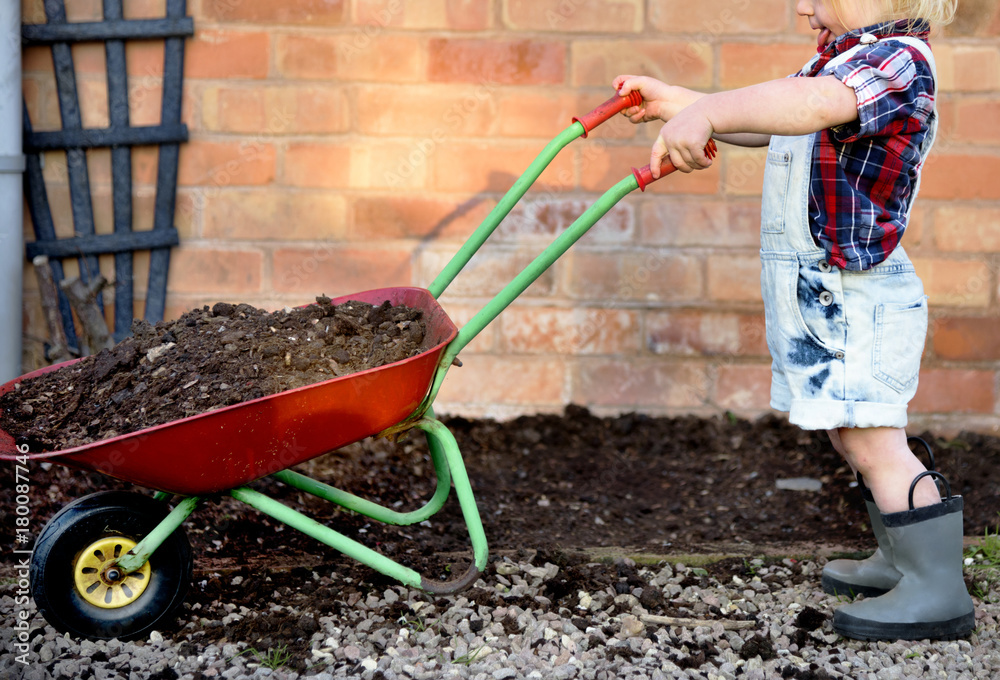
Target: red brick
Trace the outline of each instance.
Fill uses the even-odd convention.
[[[538,308],[520,305],[507,308],[500,318],[501,332],[504,351],[516,354],[550,353],[575,355],[590,355],[594,354],[611,355],[635,353],[639,348],[639,321],[637,312],[628,310],[608,308],[577,308],[571,309],[547,307]]]
[[[992,262],[982,260],[953,260],[913,258],[915,268],[922,280],[931,305],[942,305],[960,307],[985,307],[990,304],[991,292],[995,287]]]
[[[455,82],[518,85],[563,83],[566,71],[565,47],[561,42],[538,40],[503,40],[432,38],[428,46],[428,79],[433,82]]]
[[[684,198],[669,198],[641,204],[641,242],[661,246],[701,246],[752,247],[759,244],[760,221],[760,201],[724,201]],[[685,178],[676,178],[682,182]]]
[[[735,302],[760,303],[762,300],[760,288],[760,274],[761,270],[759,257],[756,253],[752,255],[718,255],[708,257],[708,295],[710,299],[718,301]]]
[[[142,18],[159,18],[165,16],[165,0],[131,0],[123,8],[123,15],[125,19]]]
[[[171,252],[169,280],[171,291],[176,293],[239,294],[261,291],[263,256],[260,252],[243,250],[202,249],[183,245]]]
[[[305,143],[290,143],[285,149],[281,183],[290,186],[320,188],[345,188],[349,186],[351,169],[351,150],[340,145]]]
[[[567,33],[580,32],[628,33],[638,33],[642,31],[644,22],[644,3],[640,0],[544,0],[503,0],[503,18],[505,27],[517,31],[555,31]]]
[[[282,248],[274,252],[272,283],[273,290],[279,293],[302,293],[310,295],[323,294],[334,297],[376,288],[411,285],[411,255],[410,251],[387,248],[366,248],[329,243],[320,246],[311,248]]]
[[[763,177],[767,154],[766,148],[756,149],[744,149],[724,144],[719,158],[723,161],[724,167],[722,181],[722,192],[728,196],[750,196],[759,197],[762,193]]]
[[[946,317],[933,320],[932,325],[933,349],[936,356],[942,359],[961,361],[994,361],[1000,359],[1000,319],[993,317]]]
[[[463,366],[450,368],[439,394],[437,402],[466,405],[473,404],[499,405],[512,404],[530,411],[540,406],[562,405],[566,403],[564,392],[567,371],[563,359],[558,357],[513,357],[497,357],[486,355],[462,355]]]
[[[377,33],[370,36],[359,27],[352,32],[334,35],[297,33],[279,34],[275,37],[275,62],[278,73],[285,78],[318,80],[337,79],[348,81],[402,82],[416,82],[424,80],[426,71],[425,49],[420,38],[406,35]]]
[[[762,315],[752,315],[696,310],[678,310],[680,311],[647,312],[645,324],[646,335],[645,346],[655,354],[689,356],[761,357],[768,355]]]
[[[345,20],[346,6],[345,0],[284,0],[280,2],[245,2],[241,0],[206,0],[200,4],[200,12],[195,16],[195,20],[202,19],[212,22],[235,23],[253,23],[271,26],[275,24],[299,24],[311,26],[333,26],[341,24]]]
[[[719,408],[730,410],[757,412],[769,409],[770,399],[771,373],[770,365],[750,364],[726,364],[718,367],[715,388],[715,402]]]
[[[477,0],[427,0],[417,3],[400,0],[366,0],[355,4],[355,23],[360,24],[369,31],[387,28],[424,29],[481,30],[492,27],[492,2]]]
[[[909,221],[906,228],[904,238],[904,244],[908,253],[918,253],[925,244],[925,234],[929,242],[930,228],[928,224],[931,212],[929,208],[919,201],[912,208]]]
[[[464,142],[433,144],[433,139],[428,138],[433,152],[426,154],[432,165],[431,176],[432,187],[440,191],[475,193],[483,191],[506,192],[529,166],[541,150],[536,144],[528,147],[504,145],[493,142],[474,143]],[[554,159],[532,187],[532,191],[567,191],[574,187],[574,177],[572,157],[562,153]],[[412,153],[418,153],[420,149],[415,147]]]
[[[239,132],[252,132],[264,129],[266,117],[265,110],[265,92],[259,88],[223,88],[209,87],[201,93],[201,107],[204,129],[212,131]]]
[[[582,251],[576,252],[565,258],[567,289],[569,296],[576,299],[666,301],[691,301],[701,299],[703,286],[702,263],[699,257],[647,249],[640,251],[630,251],[599,254]]]
[[[150,41],[129,41],[125,43],[127,71],[130,77],[130,88],[135,87],[136,79],[161,79],[164,69],[164,51],[163,42],[152,40]],[[243,42],[249,38],[242,36],[235,39],[234,45],[241,50],[250,46]],[[187,49],[186,47],[185,60],[187,66]]]
[[[61,125],[54,83],[51,78],[45,78],[39,75],[22,73],[22,93],[24,101],[30,120],[35,131],[52,130],[60,129]]]
[[[448,287],[447,296],[468,297],[493,297],[513,280],[538,255],[535,250],[503,248],[494,247],[480,250]],[[454,254],[454,250],[425,250],[419,253],[419,272],[418,285],[428,285],[443,269]],[[555,276],[551,267],[536,279],[520,297],[526,298],[551,296],[555,288]]]
[[[383,240],[405,238],[432,238],[437,241],[446,239],[465,238],[478,227],[494,207],[495,201],[488,198],[476,196],[465,201],[429,198],[407,194],[403,195],[361,196],[355,199],[352,220],[345,238],[353,240]]]
[[[993,371],[952,369],[932,369],[921,371],[917,393],[909,406],[910,411],[916,413],[994,413],[996,375]]]
[[[663,360],[625,359],[594,359],[580,359],[574,372],[571,403],[616,407],[623,409],[677,408],[684,409],[696,408],[705,405],[708,398],[710,380],[704,367],[687,363],[671,363]]]
[[[132,147],[132,176],[134,188],[155,185],[157,174],[157,151],[155,147]],[[98,148],[89,150],[87,155],[88,165],[88,173],[92,184],[111,184],[111,153],[109,148]],[[51,169],[46,168],[46,178],[58,179],[59,183],[65,181],[66,165],[65,156],[60,153],[55,157],[58,159]]]
[[[273,145],[251,139],[240,142],[216,142],[192,140],[180,147],[178,183],[182,185],[203,185],[214,188],[259,185],[270,183],[275,177],[276,153]]]
[[[185,76],[191,78],[254,78],[259,79],[267,77],[270,57],[270,38],[268,32],[249,31],[245,32],[219,29],[198,29],[192,38],[187,40],[185,50]],[[162,64],[162,44],[160,50]]]
[[[994,45],[943,44],[935,44],[934,51],[938,69],[941,92],[990,92],[1000,89],[1000,54]]]
[[[800,70],[813,54],[807,45],[779,43],[766,44],[748,43],[724,43],[721,47],[720,83],[722,88],[729,89],[744,87],[761,82],[785,77]]]
[[[1000,184],[994,180],[1000,175],[1000,157],[987,155],[962,155],[958,153],[945,155],[931,154],[924,168],[920,191],[920,197],[927,198],[954,200],[968,200],[977,199],[996,200],[1000,199]]]
[[[77,77],[77,89],[82,123],[84,128],[103,128],[109,126],[109,120],[107,100],[107,86],[104,80],[96,80],[89,77]]]
[[[204,204],[203,235],[205,239],[222,239],[235,241],[250,240],[307,240],[328,241],[341,239],[346,229],[347,215],[347,201],[343,195],[323,192],[300,192],[275,188],[250,191],[222,190],[208,197]]]
[[[967,252],[1000,252],[1000,209],[971,206],[960,204],[948,204],[934,210],[934,222],[935,244],[940,251]]]
[[[155,186],[158,173],[158,149],[154,147],[132,147],[132,165],[133,189],[137,189],[142,186]],[[190,142],[181,145],[181,158],[184,153],[183,149],[189,146]],[[91,155],[98,150],[90,150]]]
[[[162,112],[162,78],[156,74],[130,77],[128,94],[129,104],[129,116],[130,124],[134,126],[143,125],[157,125],[161,122]],[[193,120],[185,109],[192,103],[188,94],[185,93],[182,112],[182,120],[187,121]]]
[[[572,84],[576,86],[607,86],[607,97],[614,93],[611,85],[614,77],[622,73],[648,75],[673,84],[697,88],[708,88],[712,85],[714,61],[712,51],[708,46],[693,42],[656,40],[618,41],[578,39],[571,44],[572,66]]]
[[[493,323],[478,333],[463,350],[463,358],[470,353],[482,353],[493,352],[498,345],[497,336],[499,323]],[[481,305],[466,305],[450,302],[447,306],[447,315],[460,330],[477,314],[483,309]]]
[[[265,117],[263,129],[273,134],[341,133],[351,129],[351,110],[343,87],[320,84],[314,85],[305,85],[300,84],[287,87],[267,89],[264,109]]]
[[[446,138],[457,136],[483,136],[489,133],[498,120],[498,106],[494,88],[479,86],[469,88],[447,87],[368,86],[359,89],[357,95],[357,121],[360,132],[371,135],[418,136],[431,135]],[[393,105],[393,101],[406,101],[406,106]]]
[[[389,189],[395,191],[422,190],[427,186],[433,160],[440,151],[443,140],[437,142],[431,135],[423,138],[406,142],[400,141],[377,141],[369,137],[367,143],[351,148],[351,186],[356,188]]]
[[[964,98],[956,101],[955,112],[956,124],[954,136],[956,141],[972,143],[977,145],[996,144],[1000,143],[1000,102],[994,99]]]
[[[755,0],[754,4],[731,2],[727,3],[707,2],[681,4],[673,0],[651,0],[649,13],[652,25],[658,31],[670,34],[678,33],[699,35],[706,43],[715,40],[722,36],[756,33],[778,33],[788,27],[786,0]]]
[[[555,136],[570,125],[573,117],[590,110],[580,108],[578,96],[572,92],[560,93],[549,91],[540,92],[536,90],[503,88],[497,91],[497,109],[495,123],[497,134],[510,137],[541,137],[549,139]]]

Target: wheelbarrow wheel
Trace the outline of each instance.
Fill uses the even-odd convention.
[[[111,491],[92,494],[68,504],[49,520],[36,541],[30,569],[30,586],[33,599],[47,622],[61,632],[84,638],[129,640],[143,637],[166,621],[173,611],[183,600],[191,581],[192,563],[190,544],[182,528],[175,529],[141,569],[121,579],[114,578],[113,561],[132,547],[154,528],[169,512],[168,504],[137,493]]]

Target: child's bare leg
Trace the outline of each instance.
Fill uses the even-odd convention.
[[[908,492],[912,480],[927,469],[909,448],[904,430],[900,428],[840,428],[835,434],[831,430],[831,441],[855,472],[861,472],[864,483],[870,490],[880,511],[885,514],[908,510]],[[925,478],[918,483],[913,496],[914,507],[921,507],[939,502],[941,497],[932,478]]]

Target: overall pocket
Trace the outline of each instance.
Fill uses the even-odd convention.
[[[785,205],[787,196],[792,158],[791,153],[774,151],[768,151],[764,175],[764,188],[762,198],[762,233],[781,234],[785,230],[784,219]]]
[[[911,387],[918,377],[928,324],[927,296],[923,296],[910,303],[888,303],[878,304],[875,309],[875,320],[873,358],[873,375],[879,380],[898,392],[902,392]]]

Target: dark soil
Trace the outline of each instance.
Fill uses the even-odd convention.
[[[140,319],[133,322],[132,335],[108,350],[42,376],[16,384],[16,389],[0,397],[0,427],[35,452],[61,450],[113,437],[310,384],[388,364],[422,352],[426,329],[419,310],[385,303],[379,307],[355,300],[336,305],[322,295],[314,305],[270,313],[245,304],[222,303],[188,312],[176,320],[152,325]]]
[[[447,418],[443,420],[458,441],[474,491],[494,560],[503,555],[560,565],[559,574],[545,584],[552,609],[573,608],[579,590],[643,588],[643,578],[628,563],[594,564],[593,548],[609,547],[618,553],[660,555],[717,551],[722,544],[733,552],[776,555],[792,546],[838,547],[858,551],[875,548],[863,503],[846,467],[823,433],[801,431],[776,416],[751,422],[735,418],[653,417],[635,414],[601,418],[573,405],[560,415],[525,416],[508,422]],[[260,650],[272,641],[308,641],[318,616],[340,616],[349,621],[352,604],[393,582],[295,530],[267,518],[227,496],[208,498],[184,525],[195,552],[196,584],[187,598],[190,605],[223,599],[257,612],[232,625],[198,632],[205,643],[222,638],[256,640]],[[446,579],[462,572],[469,562],[466,525],[454,495],[431,521],[408,527],[386,526],[314,498],[271,479],[261,479],[251,486],[432,578]],[[417,509],[435,490],[434,471],[423,436],[412,435],[397,443],[369,439],[297,466],[301,472],[397,510]],[[1000,438],[966,433],[950,440],[923,432],[954,492],[965,497],[965,535],[995,534],[1000,510]],[[86,473],[46,462],[29,464],[32,539],[63,504],[97,490],[133,487],[96,473]],[[177,329],[220,329],[235,314],[252,312],[238,307],[200,313]],[[289,605],[313,606],[316,613],[289,620],[267,614],[276,592]],[[643,604],[654,614],[691,615],[648,587]],[[711,578],[743,573],[749,567],[741,557],[708,566]],[[819,491],[779,490],[777,481],[804,476],[822,483]],[[207,370],[189,360],[174,370],[186,373],[175,382],[209,382]],[[166,329],[136,339],[135,357],[164,342]],[[13,483],[0,488],[0,512],[14,517],[15,489]],[[492,589],[474,588],[465,595],[478,604],[490,604],[500,596]],[[352,577],[336,588],[317,586],[313,573]],[[326,326],[329,311],[321,304],[305,313]],[[13,544],[13,521],[0,528],[0,541]],[[799,623],[804,635],[820,624],[806,615]],[[263,379],[246,373],[239,378],[262,389]],[[312,342],[321,354],[333,345],[318,337]],[[271,358],[283,366],[286,349],[279,349]],[[181,414],[193,405],[174,397]],[[263,349],[255,350],[253,362],[263,366]],[[384,323],[405,326],[407,320],[388,319]],[[300,334],[286,330],[264,338]],[[232,585],[234,575],[244,577],[239,588]],[[246,360],[235,363],[242,369],[254,365]]]

